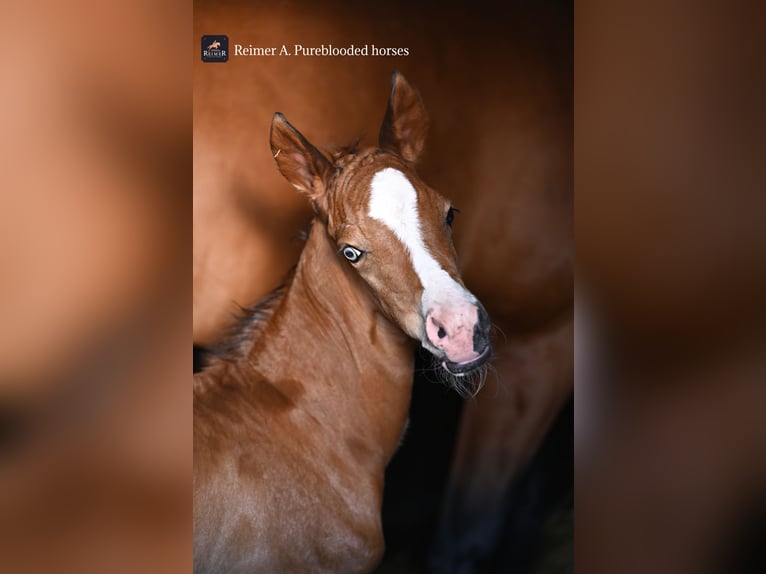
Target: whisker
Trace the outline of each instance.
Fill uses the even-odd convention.
[[[441,381],[457,393],[464,398],[474,398],[484,385],[486,381],[488,372],[486,364],[470,374],[460,376],[454,375],[444,369],[439,369],[438,372]]]
[[[508,338],[500,326],[495,323],[491,323],[490,325],[491,329],[499,333],[503,337],[504,341],[504,343],[508,343]]]

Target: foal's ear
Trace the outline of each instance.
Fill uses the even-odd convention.
[[[379,144],[381,148],[394,152],[408,162],[413,163],[418,159],[424,147],[426,137],[428,120],[426,111],[418,92],[398,71],[392,75],[392,87],[388,105],[379,136]]]
[[[271,150],[279,170],[289,183],[293,185],[298,190],[307,194],[315,204],[321,207],[325,194],[327,183],[332,172],[332,166],[322,153],[306,140],[304,136],[291,125],[281,113],[275,113],[271,122],[270,142]]]

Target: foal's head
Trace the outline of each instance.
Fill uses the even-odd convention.
[[[338,246],[338,253],[366,282],[384,313],[437,358],[445,370],[459,377],[475,370],[489,359],[489,319],[483,307],[463,284],[458,271],[451,233],[454,210],[449,201],[425,184],[415,172],[414,165],[424,146],[427,123],[425,109],[418,94],[401,75],[395,74],[389,102],[379,136],[379,149],[348,150],[329,160],[311,144],[279,113],[275,114],[271,128],[271,148],[281,173],[295,187],[309,196],[319,217]]]

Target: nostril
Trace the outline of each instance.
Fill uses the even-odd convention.
[[[436,320],[433,316],[429,316],[429,324],[430,332],[429,336],[434,343],[436,343],[438,338],[439,342],[447,337],[447,332],[445,326],[440,321]]]

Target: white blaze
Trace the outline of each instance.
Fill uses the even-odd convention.
[[[417,193],[414,187],[402,172],[393,168],[385,168],[374,175],[371,184],[371,193],[369,207],[369,216],[381,222],[389,228],[405,247],[409,254],[415,271],[424,289],[422,300],[424,318],[434,304],[445,305],[456,299],[476,303],[474,296],[460,285],[441,267],[428,250],[423,240],[417,203]]]

